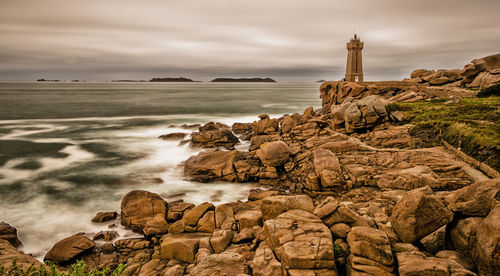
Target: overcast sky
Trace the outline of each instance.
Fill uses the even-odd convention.
[[[215,77],[272,77],[279,81],[308,81],[341,79],[345,73],[346,53],[345,45],[355,30],[365,43],[363,54],[365,80],[400,80],[416,68],[461,68],[472,59],[500,52],[500,0],[368,0],[364,1],[308,0],[210,0],[188,1],[62,0],[0,0],[0,80],[32,80],[37,78],[105,80],[114,79],[147,79],[157,76],[182,76],[200,80],[209,80]]]

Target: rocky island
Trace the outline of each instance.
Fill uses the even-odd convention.
[[[56,243],[43,260],[53,262],[61,271],[81,259],[88,268],[113,268],[125,263],[124,275],[420,275],[497,275],[500,270],[500,176],[498,172],[500,96],[500,54],[474,60],[460,70],[415,70],[408,79],[398,82],[355,82],[343,81],[325,82],[320,86],[321,109],[308,108],[301,114],[287,114],[274,119],[264,114],[252,123],[236,123],[231,126],[213,122],[200,126],[184,141],[185,134],[171,135],[162,139],[178,140],[206,150],[180,164],[187,178],[200,182],[223,181],[257,183],[246,201],[215,205],[209,202],[197,205],[180,200],[168,202],[157,194],[141,190],[130,191],[123,197],[120,210],[97,213],[93,222],[111,225],[109,231],[75,234]],[[44,266],[38,260],[16,249],[21,245],[14,227],[6,223],[0,223],[0,264],[8,270],[14,258],[16,265],[26,269]],[[112,227],[120,223],[143,238],[121,238]],[[251,144],[246,152],[234,149],[241,140]],[[477,98],[478,88],[488,89],[490,97]]]
[[[215,79],[214,79],[210,82],[276,82],[276,81],[270,78],[217,78]]]
[[[166,77],[162,78],[160,77],[156,77],[151,79],[150,78],[149,82],[198,82],[191,79],[183,77],[171,78],[173,77]]]

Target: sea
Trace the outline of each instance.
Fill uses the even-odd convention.
[[[321,107],[318,83],[161,83],[139,82],[0,82],[0,220],[15,226],[24,245],[21,249],[39,259],[59,240],[80,232],[93,233],[106,230],[117,230],[121,238],[140,237],[116,223],[92,223],[91,219],[99,211],[120,211],[121,198],[129,191],[139,189],[158,193],[167,201],[183,200],[197,204],[207,201],[217,204],[246,199],[248,192],[256,185],[251,183],[240,184],[223,182],[207,183],[192,182],[185,178],[180,163],[199,152],[186,144],[181,146],[178,141],[166,141],[159,139],[160,135],[176,132],[192,132],[180,126],[184,124],[203,124],[210,121],[217,121],[230,125],[235,122],[250,122],[258,120],[258,114],[267,114],[274,118],[289,113],[302,113],[307,106]],[[236,147],[241,150],[248,148],[248,143],[243,142]]]

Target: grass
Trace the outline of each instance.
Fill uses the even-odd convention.
[[[113,270],[109,268],[88,270],[85,262],[81,260],[71,265],[68,272],[59,272],[54,264],[49,262],[45,266],[41,266],[38,268],[32,267],[25,269],[17,265],[16,260],[13,260],[11,266],[7,268],[0,265],[0,276],[68,276],[121,276],[125,269],[125,265],[119,263],[118,267]]]
[[[410,130],[410,135],[420,138],[425,146],[439,145],[441,138],[478,160],[484,162],[498,171],[500,170],[500,96],[491,96],[482,98],[463,98],[460,103],[454,104],[445,104],[446,100],[437,100],[408,103],[395,103],[387,106],[387,111],[401,111],[405,114],[404,119],[404,123],[411,123],[415,125]]]

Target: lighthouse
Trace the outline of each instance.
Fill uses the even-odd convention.
[[[362,55],[362,51],[364,44],[355,33],[354,36],[347,44],[347,48],[348,52],[346,69],[345,80],[353,82],[363,82],[363,78]]]

